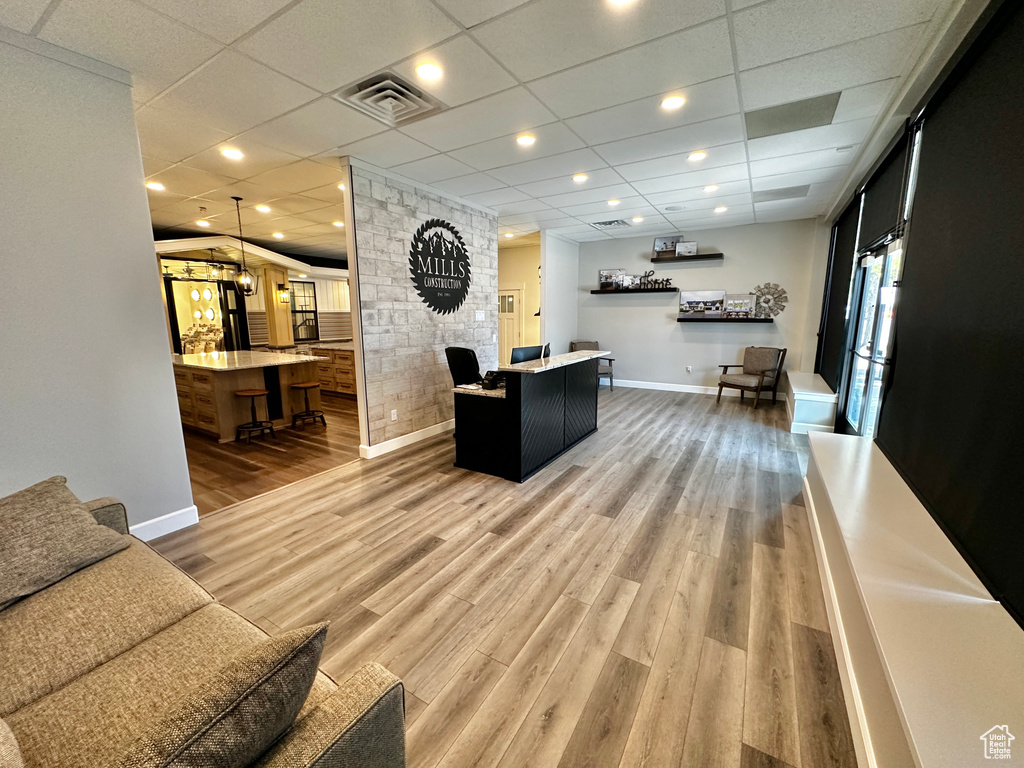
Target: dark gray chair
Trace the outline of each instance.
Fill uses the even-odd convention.
[[[740,389],[742,398],[745,392],[755,392],[753,409],[756,409],[762,391],[771,390],[773,404],[777,402],[777,390],[787,350],[786,348],[755,347],[746,347],[744,351],[742,364],[721,365],[722,371],[719,381],[718,395],[715,402],[719,402],[724,387]],[[742,373],[730,374],[728,369],[742,367]]]
[[[598,372],[599,380],[603,375],[609,378],[610,391],[614,391],[614,381],[613,368],[614,358],[606,357],[601,357],[599,360]],[[588,350],[596,351],[602,349],[597,341],[571,341],[569,352]]]
[[[465,384],[476,384],[481,382],[482,378],[477,357],[473,349],[458,347],[447,347],[445,351],[454,386]]]

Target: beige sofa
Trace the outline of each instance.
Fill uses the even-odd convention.
[[[7,741],[0,732],[0,764],[63,768],[141,765],[123,758],[141,734],[151,729],[197,685],[246,651],[268,641],[265,632],[221,604],[193,580],[140,541],[131,537],[128,546],[0,610],[0,729],[6,724]],[[344,766],[404,766],[404,694],[401,682],[379,665],[369,664],[340,686],[315,668],[318,649],[306,682],[316,676],[294,723],[254,761],[237,762],[230,754],[212,764],[290,768]],[[128,532],[124,507],[112,498],[85,503],[96,521],[126,536]],[[149,764],[188,765],[183,759]]]

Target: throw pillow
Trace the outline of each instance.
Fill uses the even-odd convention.
[[[142,734],[119,764],[120,768],[231,768],[249,765],[282,735],[293,723],[307,697],[315,677],[328,625],[324,623],[294,630],[268,640],[230,662],[209,678],[199,683],[174,710]]]
[[[4,720],[0,719],[0,765],[3,768],[23,768],[24,764],[16,739],[8,724]]]
[[[98,524],[86,508],[66,486],[66,479],[58,475],[0,500],[0,611],[21,598],[43,589],[76,571],[127,547],[130,539]]]

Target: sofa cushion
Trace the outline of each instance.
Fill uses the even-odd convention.
[[[251,650],[266,639],[266,633],[226,607],[212,602],[56,691],[6,717],[17,738],[27,766],[56,766],[76,768],[116,765],[136,738],[178,706],[198,684],[240,654]]]
[[[128,539],[99,524],[66,485],[66,478],[53,477],[0,500],[0,611],[20,598],[34,593],[85,567],[127,547]]]
[[[756,375],[765,370],[777,367],[781,353],[780,349],[767,347],[749,347],[744,350],[743,365],[743,373],[749,375]]]
[[[118,764],[120,768],[241,768],[254,760],[276,741],[294,722],[315,678],[328,624],[324,623],[290,631],[266,640],[238,657],[204,680],[175,708],[140,737]]]
[[[213,600],[198,584],[140,541],[125,536],[128,548],[77,572],[46,589],[21,600],[0,613],[0,654],[3,658],[4,681],[0,688],[0,718],[46,695],[113,658]]]
[[[23,768],[24,764],[15,736],[6,722],[0,719],[0,765],[3,768]]]
[[[720,383],[742,387],[757,387],[760,379],[759,375],[737,374],[725,374],[720,376]],[[762,385],[763,390],[770,389],[774,383],[774,377],[770,377],[766,376]]]

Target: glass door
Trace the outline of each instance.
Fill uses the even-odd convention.
[[[876,426],[881,397],[883,380],[889,360],[888,356],[891,339],[896,296],[902,262],[902,247],[900,239],[890,244],[860,257],[856,273],[857,321],[849,353],[845,404],[841,418],[845,432],[865,436],[872,436]]]

